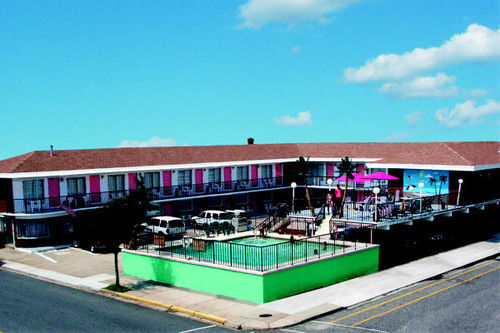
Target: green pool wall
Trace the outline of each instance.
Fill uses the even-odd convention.
[[[292,266],[288,268],[264,273],[250,273],[195,263],[191,263],[129,251],[122,252],[124,274],[137,277],[210,293],[249,301],[257,303],[266,303],[302,292],[329,285],[359,276],[369,274],[377,271],[379,262],[379,250],[377,246],[355,252],[301,265]]]

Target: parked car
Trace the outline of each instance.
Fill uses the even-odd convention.
[[[216,222],[220,223],[227,222],[232,224],[232,219],[234,215],[231,213],[223,211],[217,210],[207,210],[200,213],[199,216],[195,217],[192,218],[196,225],[201,226],[199,225],[204,225]]]
[[[157,216],[152,218],[142,225],[156,234],[166,236],[167,239],[180,239],[186,232],[185,224],[181,218],[169,216]]]
[[[244,210],[237,209],[235,210],[229,210],[225,211],[232,214],[232,223],[235,229],[235,230],[239,232],[248,230],[249,218],[250,218],[249,213]]]
[[[108,253],[113,251],[118,245],[113,240],[101,239],[87,239],[83,239],[73,240],[73,247],[80,248],[87,250],[93,253]]]

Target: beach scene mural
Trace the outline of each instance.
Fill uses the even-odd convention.
[[[449,194],[449,171],[437,170],[404,170],[404,179],[403,184],[405,192],[414,192],[419,193],[421,189],[417,186],[420,182],[424,182],[424,186],[422,190],[423,194],[430,195],[445,194]]]

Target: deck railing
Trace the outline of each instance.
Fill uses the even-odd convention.
[[[138,251],[154,254],[161,256],[189,260],[241,269],[263,272],[304,263],[323,258],[328,258],[343,253],[347,253],[371,246],[371,244],[355,241],[348,241],[342,232],[333,234],[319,235],[306,238],[293,238],[274,244],[259,246],[248,244],[240,244],[229,241],[220,241],[194,238],[189,241],[183,240],[161,241],[156,244],[145,244],[138,247]]]
[[[284,186],[282,177],[271,177],[269,178],[264,178],[223,182],[215,182],[185,185],[179,185],[160,187],[156,187],[148,189],[151,201],[200,196],[231,192],[241,192],[258,189],[275,188]],[[118,191],[100,192],[41,198],[19,199],[13,199],[13,213],[24,213],[28,214],[43,213],[59,211],[67,207],[74,209],[94,207],[102,206],[112,200],[128,194],[129,190]]]

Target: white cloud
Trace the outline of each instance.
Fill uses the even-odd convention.
[[[344,73],[344,78],[349,81],[358,82],[376,81],[399,80],[425,71],[454,64],[470,62],[475,62],[500,59],[500,30],[492,30],[487,27],[476,24],[470,24],[464,33],[455,35],[439,47],[432,47],[425,49],[417,48],[410,52],[405,53],[401,55],[393,54],[382,54],[372,60],[367,61],[365,65],[358,68],[347,68]]]
[[[309,111],[304,111],[302,112],[298,112],[297,117],[293,117],[286,115],[281,117],[277,119],[275,119],[275,123],[279,125],[292,126],[308,126],[312,125],[311,114]]]
[[[423,113],[419,111],[415,111],[411,113],[406,115],[404,118],[408,125],[413,126],[419,122],[421,118],[422,114]]]
[[[170,146],[174,146],[177,144],[175,139],[170,138],[162,139],[158,136],[154,136],[148,141],[140,142],[142,141],[130,140],[125,140],[120,143],[120,147],[151,147]]]
[[[455,97],[459,95],[459,88],[452,84],[456,81],[456,77],[450,76],[443,73],[440,73],[435,76],[428,76],[418,77],[408,81],[384,83],[379,90],[379,92],[383,93],[395,98],[411,98],[434,97],[444,98],[447,97]]]
[[[500,103],[492,99],[484,105],[476,107],[474,101],[469,100],[461,104],[457,104],[451,112],[446,108],[438,110],[435,114],[436,119],[447,127],[451,128],[474,124],[479,122],[489,115],[500,113]]]
[[[329,14],[359,0],[250,0],[239,7],[240,12],[239,17],[243,20],[242,27],[249,28],[259,28],[271,22],[277,22],[291,25],[306,21],[316,21],[320,24],[326,24],[330,20],[323,15]]]
[[[487,95],[491,92],[489,90],[483,89],[469,89],[471,90],[466,90],[464,91],[464,95],[468,97],[482,97]]]

